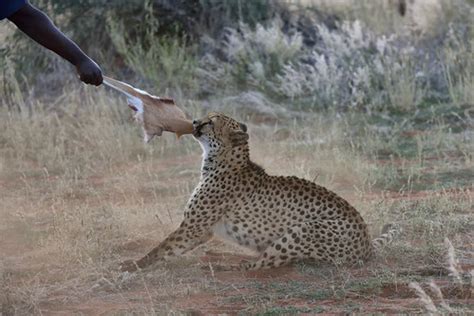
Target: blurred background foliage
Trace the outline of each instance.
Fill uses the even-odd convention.
[[[255,91],[274,101],[287,102],[308,108],[353,107],[374,110],[393,108],[408,110],[425,102],[451,102],[458,105],[472,104],[474,85],[472,48],[474,41],[472,1],[457,0],[426,6],[426,1],[339,1],[335,4],[329,1],[211,0],[149,0],[145,1],[133,0],[40,0],[32,2],[48,13],[57,25],[103,68],[105,74],[130,81],[158,93],[204,99],[218,95],[225,96],[236,95],[244,91]],[[2,29],[5,39],[1,45],[1,75],[2,103],[11,106],[30,104],[36,98],[54,99],[68,85],[78,84],[73,72],[67,63],[34,43],[11,26],[4,25]],[[400,12],[401,2],[407,6]]]

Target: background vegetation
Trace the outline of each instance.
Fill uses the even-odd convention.
[[[258,313],[270,315],[324,312],[446,312],[467,313],[472,310],[474,257],[473,182],[474,52],[474,11],[472,1],[409,1],[405,16],[399,14],[398,1],[281,1],[259,0],[141,1],[43,0],[35,2],[73,39],[100,64],[106,74],[159,95],[174,97],[190,117],[198,117],[209,111],[223,111],[250,125],[252,158],[273,174],[291,174],[313,180],[341,194],[361,211],[375,237],[386,222],[399,222],[405,233],[365,269],[335,268],[305,265],[274,274],[240,275],[212,271],[214,261],[232,262],[233,256],[209,256],[207,250],[242,252],[216,240],[175,263],[158,265],[154,270],[130,275],[117,272],[120,261],[141,256],[180,224],[185,203],[199,178],[200,148],[189,136],[177,141],[171,134],[144,145],[123,99],[104,89],[81,85],[70,65],[32,42],[4,20],[1,25],[0,62],[0,288],[0,315],[73,311],[80,313]]]

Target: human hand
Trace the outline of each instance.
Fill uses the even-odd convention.
[[[88,58],[76,64],[76,68],[78,75],[79,73],[80,80],[87,84],[92,84],[97,86],[101,84],[103,80],[102,73],[101,69],[100,68],[94,61],[89,58]]]

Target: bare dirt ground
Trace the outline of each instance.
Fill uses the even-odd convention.
[[[474,289],[465,281],[457,283],[449,276],[444,251],[426,243],[422,235],[415,238],[402,236],[403,242],[396,243],[367,265],[356,268],[319,266],[302,263],[296,266],[257,272],[223,272],[214,267],[251,258],[251,253],[218,240],[214,240],[183,257],[134,274],[122,274],[117,269],[120,261],[141,256],[178,225],[182,214],[169,214],[169,222],[162,217],[157,220],[141,215],[149,223],[140,225],[141,233],[122,236],[123,223],[118,230],[112,227],[118,223],[106,218],[91,230],[73,230],[66,222],[85,226],[89,214],[78,222],[73,219],[61,219],[56,213],[81,204],[93,209],[107,208],[110,204],[117,208],[125,208],[142,199],[144,208],[153,207],[152,193],[145,183],[131,194],[138,195],[131,201],[115,182],[127,181],[128,172],[136,174],[145,167],[121,166],[118,171],[82,179],[73,191],[56,191],[62,200],[50,196],[51,187],[61,188],[60,177],[42,175],[35,165],[28,174],[13,173],[0,179],[2,198],[0,229],[0,267],[4,291],[1,303],[0,315],[31,313],[47,315],[67,315],[71,314],[100,315],[140,313],[210,315],[262,314],[267,315],[293,314],[394,313],[423,313],[425,309],[409,282],[418,281],[438,306],[445,301],[453,308],[459,307],[464,314],[474,309]],[[401,194],[393,192],[372,192],[365,194],[351,194],[350,183],[337,183],[337,178],[333,186],[340,188],[348,200],[358,205],[375,201],[386,203],[398,200],[420,203],[435,196],[450,200],[463,199],[472,202],[472,190],[460,188],[441,192],[421,191]],[[149,166],[157,177],[166,181],[166,188],[182,187],[184,182],[196,181],[196,175],[190,176],[184,171],[198,168],[199,155],[191,154],[178,159],[164,159]],[[456,231],[452,236],[462,247],[458,268],[465,274],[474,269],[474,245],[471,204],[469,209],[460,209],[458,215],[470,217],[469,226]],[[433,279],[443,295],[443,301],[427,285]],[[168,173],[177,168],[183,170],[171,180]],[[178,206],[185,202],[187,193],[183,191]],[[66,227],[70,227],[64,232],[54,233]],[[162,204],[168,200],[159,198]],[[74,244],[73,239],[82,239]],[[67,211],[75,217],[81,216]]]

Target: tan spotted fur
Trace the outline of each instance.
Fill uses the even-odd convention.
[[[396,230],[392,229],[373,241],[369,237],[367,226],[360,214],[346,201],[331,191],[312,182],[295,177],[277,176],[270,175],[250,160],[247,129],[245,125],[220,113],[211,113],[200,120],[194,121],[194,136],[204,149],[201,178],[187,204],[183,220],[180,227],[144,257],[130,265],[125,269],[143,268],[159,260],[180,255],[207,241],[215,234],[257,251],[260,255],[255,261],[242,264],[240,268],[247,270],[276,267],[300,260],[309,260],[351,264],[365,261],[371,257],[374,249],[391,240]]]

